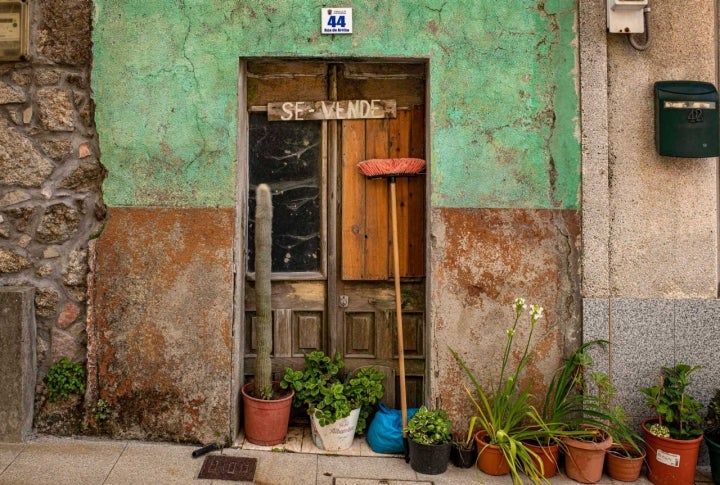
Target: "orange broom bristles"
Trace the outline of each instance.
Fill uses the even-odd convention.
[[[364,175],[371,178],[382,177],[387,177],[408,176],[415,175],[421,172],[425,166],[425,161],[417,158],[392,158],[388,159],[371,159],[360,162],[357,166]]]

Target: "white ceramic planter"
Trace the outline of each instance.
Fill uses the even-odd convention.
[[[311,416],[311,428],[313,440],[316,446],[321,449],[328,451],[338,451],[347,449],[352,446],[358,419],[359,418],[360,408],[351,411],[350,415],[324,427],[320,426],[315,416]]]

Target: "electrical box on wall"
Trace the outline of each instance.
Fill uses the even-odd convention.
[[[0,61],[16,61],[26,59],[28,54],[29,22],[28,7],[27,0],[0,0]]]
[[[655,85],[655,129],[656,147],[659,154],[665,156],[695,158],[715,157],[719,155],[718,114],[718,92],[713,84],[699,81],[657,81]]]
[[[609,33],[621,33],[625,34],[636,33],[644,33],[644,11],[648,4],[648,0],[606,0],[607,10],[607,28]]]

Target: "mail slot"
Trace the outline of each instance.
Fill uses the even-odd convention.
[[[706,82],[692,81],[657,81],[655,85],[655,129],[656,147],[659,154],[664,156],[694,158],[715,157],[719,155],[718,128],[718,94],[714,85]]]

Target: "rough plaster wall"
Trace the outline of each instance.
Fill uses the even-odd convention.
[[[206,443],[229,441],[231,363],[232,275],[233,211],[228,209],[168,209],[110,208],[107,229],[98,243],[96,282],[99,397],[106,401],[113,417],[106,425],[106,431],[116,437],[141,439],[172,440]]]
[[[449,348],[455,349],[476,373],[477,379],[484,385],[496,383],[500,372],[500,361],[506,341],[506,333],[513,323],[513,299],[524,296],[527,304],[540,304],[545,310],[534,331],[531,342],[531,359],[526,372],[520,376],[540,397],[566,353],[575,349],[581,337],[578,332],[581,312],[579,294],[579,219],[577,211],[472,209],[434,209],[432,215],[432,268],[436,278],[430,297],[433,303],[431,319],[434,323],[430,344],[434,362],[433,395],[438,397],[436,403],[449,410],[461,428],[470,414],[470,403],[464,393],[458,391],[469,382],[450,354]],[[521,355],[529,330],[529,319],[526,311],[520,321],[510,359],[512,369]]]
[[[657,80],[688,79],[715,82],[716,58],[715,8],[713,2],[703,2],[690,9],[672,2],[653,1],[650,27],[654,42],[648,51],[635,51],[623,36],[605,34],[605,7],[594,2],[581,2],[581,65],[583,149],[583,295],[589,298],[613,297],[628,298],[714,298],[717,293],[717,159],[684,159],[657,156],[654,145],[653,84]]]
[[[354,7],[354,35],[319,36],[319,6],[309,1],[274,1],[238,2],[231,6],[219,0],[204,2],[148,2],[142,5],[104,0],[96,2],[94,86],[98,100],[98,120],[104,159],[110,171],[104,189],[110,206],[233,206],[238,60],[239,56],[311,56],[430,57],[433,205],[456,207],[513,207],[578,208],[579,146],[576,137],[577,100],[574,76],[574,41],[575,3],[570,0],[513,3],[478,0],[470,2],[366,2]]]
[[[579,151],[575,75],[575,2],[570,0],[509,2],[379,1],[355,5],[353,36],[319,36],[319,6],[308,1],[202,2],[148,2],[141,5],[102,0],[96,2],[94,85],[98,100],[97,116],[104,162],[110,170],[104,188],[109,206],[189,208],[234,207],[238,57],[248,56],[429,58],[429,165],[431,172],[431,205],[439,210],[434,219],[430,258],[440,258],[430,274],[430,316],[434,396],[447,395],[449,401],[463,399],[457,381],[444,378],[458,370],[448,359],[446,344],[457,343],[460,351],[486,356],[504,341],[509,304],[515,296],[537,296],[550,311],[540,347],[544,356],[531,375],[549,375],[578,331],[577,268],[573,224],[579,204]],[[468,234],[453,230],[459,216],[482,220],[482,208],[497,208],[501,237],[478,238],[482,224],[471,225]],[[456,253],[459,248],[486,256],[467,258],[460,273],[444,266],[442,255]],[[141,325],[143,319],[118,313],[113,316],[113,327]],[[540,252],[540,259],[510,265],[506,252],[509,248],[517,261]],[[560,276],[546,290],[537,274]],[[476,284],[491,279],[488,292],[477,292]],[[473,340],[462,341],[456,337],[471,328]],[[497,341],[480,341],[484,334],[498,334]],[[126,382],[133,376],[127,367],[119,373]],[[172,273],[162,270],[155,280],[162,282]],[[116,273],[116,282],[130,283],[132,279]],[[158,254],[156,243],[149,239],[149,251]],[[129,302],[118,300],[114,308],[127,308]],[[507,245],[513,230],[518,232],[515,243]],[[523,220],[534,227],[530,231],[522,226]]]
[[[638,52],[631,48],[624,37],[605,34],[605,14],[604,2],[580,1],[580,40],[583,142],[583,339],[606,338],[612,342],[610,355],[599,355],[598,367],[609,372],[618,390],[618,400],[637,423],[651,416],[638,389],[656,383],[661,367],[681,362],[703,366],[692,378],[691,393],[705,404],[718,386],[717,323],[719,316],[717,294],[717,159],[682,159],[657,156],[654,145],[653,83],[658,80],[689,79],[717,83],[717,2],[699,2],[689,6],[666,0],[653,0],[650,27],[654,42],[648,51]],[[704,450],[699,463],[708,464]]]
[[[660,80],[687,79],[716,82],[716,42],[714,2],[699,2],[692,7],[667,0],[655,0],[652,5],[651,30],[654,40],[651,48],[643,52],[635,51],[622,36],[608,35],[608,122],[610,190],[610,295],[617,297],[644,298],[714,298],[717,294],[717,159],[686,159],[657,156],[654,146],[653,82]]]
[[[607,52],[605,10],[605,5],[600,2],[581,2],[579,13],[579,39],[580,75],[582,143],[582,262],[583,266],[582,285],[582,294],[584,298],[603,297],[609,296],[609,233],[610,221],[609,200],[610,192],[608,160],[608,109],[607,86]]]

